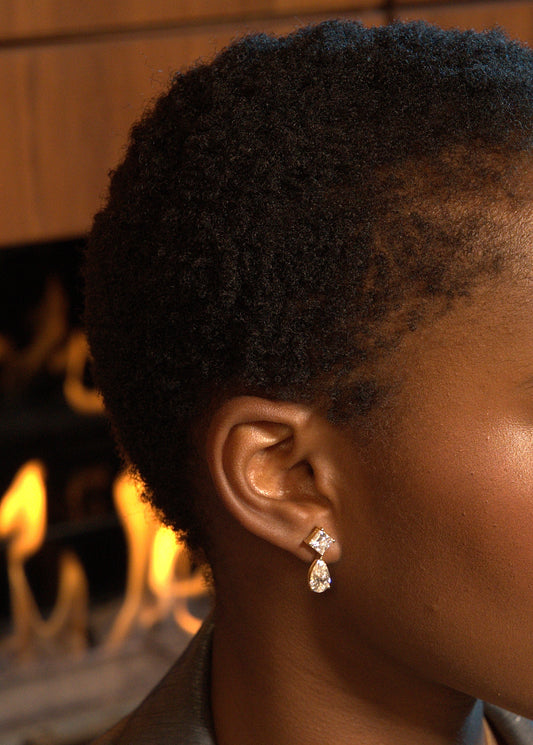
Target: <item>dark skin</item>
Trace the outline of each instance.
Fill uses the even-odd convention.
[[[509,232],[509,249],[516,259],[499,278],[486,281],[445,315],[406,337],[385,364],[389,372],[401,371],[401,386],[383,412],[378,436],[363,440],[352,430],[335,427],[315,407],[245,396],[229,400],[212,417],[205,454],[217,496],[212,505],[216,533],[214,572],[217,594],[212,680],[213,713],[218,745],[322,745],[326,743],[378,745],[481,745],[487,742],[479,698],[532,719],[533,710],[533,394],[533,221],[523,213]],[[325,556],[333,577],[333,588],[322,595],[311,593],[306,584],[307,567],[316,555],[301,541],[317,525],[337,539]]]

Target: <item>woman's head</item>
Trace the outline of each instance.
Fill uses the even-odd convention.
[[[370,440],[390,422],[404,375],[395,353],[410,336],[420,338],[428,323],[441,318],[483,286],[508,272],[528,247],[508,238],[531,197],[526,181],[533,135],[533,53],[495,31],[485,34],[441,30],[419,23],[367,29],[357,23],[330,21],[278,39],[259,34],[234,43],[208,64],[200,64],[180,75],[133,130],[127,155],[113,175],[108,203],[94,221],[87,258],[87,324],[99,384],[125,451],[169,522],[187,535],[193,549],[214,539],[204,521],[208,488],[202,466],[204,455],[198,434],[223,404],[241,396],[308,405],[324,414],[324,421],[363,431]]]

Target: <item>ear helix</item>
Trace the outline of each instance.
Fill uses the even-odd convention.
[[[323,555],[335,540],[323,528],[315,527],[311,532],[303,541],[314,550],[319,556],[311,563],[308,573],[308,584],[311,591],[318,593],[322,593],[329,589],[332,581],[328,567],[326,563],[323,559]]]

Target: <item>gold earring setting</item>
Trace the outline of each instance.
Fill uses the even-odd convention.
[[[322,593],[329,589],[332,581],[328,567],[326,563],[323,559],[323,555],[335,540],[322,528],[316,527],[303,541],[318,553],[318,558],[313,561],[309,569],[308,576],[308,583],[309,587],[313,592]]]

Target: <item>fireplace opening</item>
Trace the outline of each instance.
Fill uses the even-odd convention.
[[[210,602],[202,575],[191,563],[183,547],[140,499],[139,487],[123,473],[99,398],[92,385],[87,345],[80,323],[82,303],[80,272],[82,241],[1,250],[0,295],[0,701],[0,742],[10,745],[82,745],[136,705],[172,663],[209,610]]]

